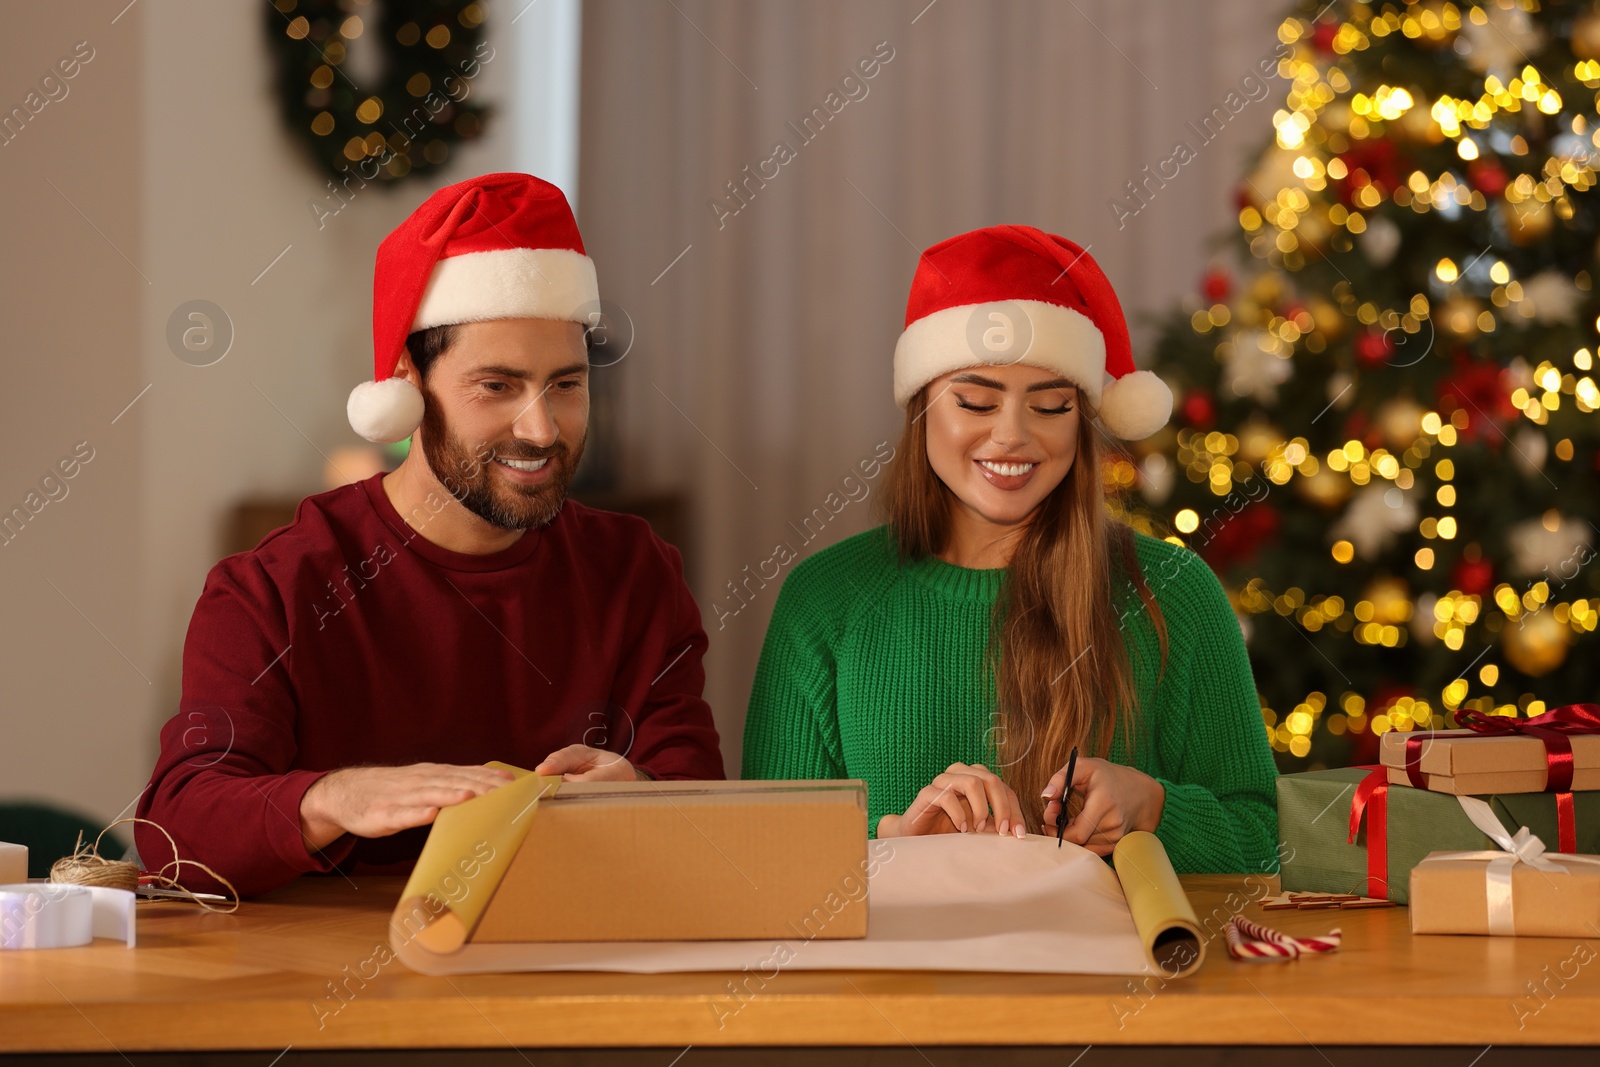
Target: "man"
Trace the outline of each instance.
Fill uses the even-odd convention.
[[[565,498],[584,446],[588,407],[585,323],[599,306],[594,270],[562,192],[529,175],[500,172],[440,189],[380,245],[375,271],[375,380],[356,387],[347,406],[352,426],[371,441],[413,440],[398,470],[303,500],[293,523],[211,569],[187,633],[180,710],[162,729],[160,757],[137,813],[170,831],[181,858],[209,864],[245,895],[264,892],[308,871],[407,869],[439,810],[490,790],[509,777],[482,764],[494,759],[571,779],[721,778],[723,770],[711,713],[701,697],[706,638],[677,553],[637,518],[593,510]],[[173,856],[161,832],[141,822],[135,836],[146,869],[160,870]],[[190,888],[216,888],[187,865],[175,873]]]

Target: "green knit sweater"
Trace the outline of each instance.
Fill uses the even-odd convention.
[[[932,557],[901,566],[887,526],[880,526],[825,549],[796,566],[779,593],[754,681],[744,736],[743,776],[752,779],[860,778],[868,782],[869,833],[884,813],[903,812],[918,791],[954,762],[994,764],[993,731],[994,678],[984,661],[992,610],[1006,570],[962,568]],[[1168,626],[1169,656],[1165,678],[1156,683],[1160,651],[1156,633],[1130,583],[1118,577],[1111,609],[1119,614],[1143,711],[1131,757],[1120,727],[1112,735],[1111,758],[1157,778],[1166,790],[1158,834],[1178,872],[1267,872],[1276,871],[1275,769],[1240,628],[1217,577],[1192,550],[1135,532],[1136,556]]]

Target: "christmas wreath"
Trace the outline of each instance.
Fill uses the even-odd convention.
[[[485,4],[477,0],[272,0],[266,11],[268,41],[275,60],[277,88],[285,122],[306,144],[329,178],[348,187],[350,180],[391,182],[438,167],[447,160],[451,145],[479,137],[491,108],[469,99],[483,65],[493,59],[494,51],[484,39]],[[356,78],[349,62],[352,50],[372,50],[366,72]]]

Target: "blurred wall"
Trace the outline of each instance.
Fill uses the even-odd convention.
[[[872,497],[850,504],[808,543],[794,530],[901,421],[888,393],[890,359],[918,249],[959,231],[999,221],[1028,221],[1089,244],[1133,312],[1165,307],[1191,287],[1206,262],[1203,237],[1227,222],[1241,157],[1264,134],[1280,91],[1250,106],[1120,230],[1107,205],[1208,111],[1273,47],[1274,11],[1247,0],[1200,6],[1175,0],[1080,0],[1079,4],[781,2],[588,0],[582,21],[579,218],[606,296],[632,314],[638,335],[618,374],[626,485],[683,491],[699,525],[693,567],[711,641],[709,691],[735,772],[744,705],[776,583],[741,605],[726,588],[788,539],[806,553],[869,525]],[[321,227],[310,205],[328,191],[279,122],[262,34],[265,4],[164,0],[89,0],[76,4],[17,6],[0,47],[0,109],[56,94],[0,143],[8,387],[0,397],[0,514],[25,509],[0,542],[1,797],[42,796],[108,819],[130,807],[155,760],[158,728],[177,706],[182,639],[208,569],[220,555],[227,510],[242,497],[317,492],[327,452],[355,440],[343,417],[348,388],[370,374],[370,269],[377,242],[435,187],[481,172],[520,167],[515,118],[529,54],[512,21],[524,2],[490,3],[490,37],[497,50],[475,90],[502,104],[504,121],[430,180],[365,190]],[[734,216],[709,206],[763,159],[882,40],[895,57]],[[179,360],[167,338],[173,314],[197,299],[217,305],[233,333],[227,355],[207,367]],[[87,41],[73,78],[39,84]]]
[[[338,204],[280,120],[261,26],[269,5],[192,0],[97,1],[18,8],[0,45],[0,101],[18,104],[56,60],[87,39],[95,51],[60,103],[50,103],[0,154],[0,190],[4,191],[6,364],[13,383],[0,402],[0,501],[17,502],[81,439],[96,449],[60,503],[51,503],[0,553],[5,741],[0,747],[0,797],[42,796],[108,819],[131,805],[154,765],[159,727],[177,707],[183,637],[208,569],[221,555],[228,511],[240,498],[320,492],[327,452],[357,442],[343,415],[348,389],[371,374],[371,265],[378,241],[434,189],[467,176],[514,166],[509,118],[434,176],[392,188],[370,185],[322,225],[310,203]],[[232,345],[215,364],[200,367],[177,358],[166,336],[173,313],[196,299],[217,305],[231,325]],[[503,99],[516,56],[491,32],[497,50],[474,90]]]
[[[140,789],[151,713],[164,675],[146,627],[145,601],[148,444],[141,410],[150,396],[127,408],[148,384],[139,330],[159,277],[144,221],[151,188],[143,164],[147,121],[141,87],[150,70],[139,8],[117,17],[127,0],[11,9],[0,51],[0,199],[5,205],[0,320],[5,323],[5,390],[0,396],[0,679],[0,798],[39,794],[105,816],[120,810]],[[73,466],[75,449],[86,461]]]

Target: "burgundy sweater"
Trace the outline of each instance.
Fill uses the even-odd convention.
[[[641,519],[566,502],[555,520],[499,552],[474,556],[440,548],[404,521],[386,496],[381,475],[303,500],[292,524],[268,535],[255,550],[227,557],[212,568],[193,614],[184,646],[180,710],[163,726],[159,759],[137,812],[171,832],[182,857],[208,863],[248,896],[277,887],[308,871],[406,871],[420,851],[426,826],[375,840],[345,835],[313,856],[302,843],[298,814],[302,795],[324,772],[354,765],[401,765],[424,761],[467,765],[499,760],[530,769],[556,749],[579,743],[614,751],[661,779],[722,778],[723,768],[712,714],[703,699],[705,636],[698,607],[683,580],[680,555]],[[147,824],[135,825],[136,844],[146,870],[158,870],[172,858],[165,837]],[[191,889],[216,889],[203,873],[185,866],[178,876]],[[427,508],[412,517],[426,528]]]

